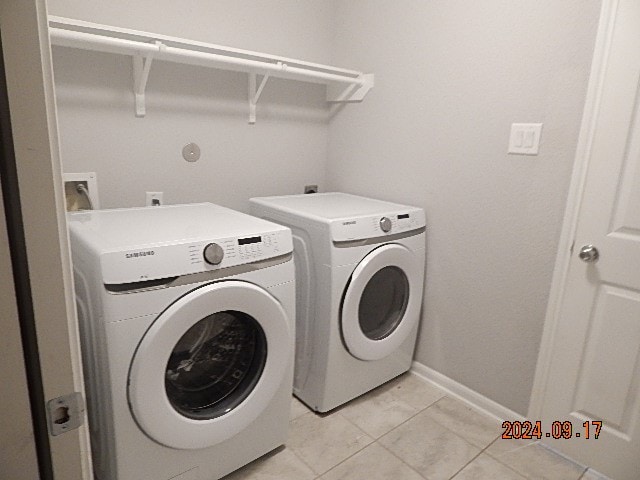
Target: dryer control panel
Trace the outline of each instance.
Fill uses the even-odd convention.
[[[425,227],[425,215],[423,210],[418,208],[410,208],[404,211],[386,212],[379,215],[362,216],[351,218],[345,218],[332,221],[330,226],[332,240],[336,242],[344,241],[363,240],[378,237],[398,234],[420,229]]]
[[[290,230],[284,226],[276,230],[252,234],[248,236],[223,238],[203,238],[199,240],[170,244],[155,244],[127,251],[109,252],[102,255],[101,259],[104,284],[118,284],[143,281],[210,271],[251,263],[276,257],[292,252],[293,248]]]

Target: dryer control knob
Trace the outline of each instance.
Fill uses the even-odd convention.
[[[390,231],[392,227],[392,223],[390,219],[387,217],[382,217],[379,222],[379,225],[382,231],[386,233]]]
[[[222,248],[218,244],[214,243],[210,243],[204,248],[203,255],[206,262],[213,265],[218,265],[222,260],[224,256],[224,252]]]

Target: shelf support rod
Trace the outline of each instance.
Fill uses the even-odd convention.
[[[149,53],[146,55],[133,55],[134,90],[136,117],[144,117],[146,113],[146,101],[145,97],[146,87],[153,58],[153,53]],[[154,42],[160,51],[163,46],[159,41]]]
[[[257,103],[266,84],[271,75],[265,74],[262,79],[260,84],[256,90],[257,80],[257,74],[253,73],[249,73],[249,90],[248,94],[249,104],[249,124],[255,124],[256,120],[256,107]]]

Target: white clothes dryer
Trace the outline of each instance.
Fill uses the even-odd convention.
[[[295,292],[291,234],[288,228],[212,204],[184,205],[76,212],[68,215],[72,250],[95,478],[101,480],[216,480],[284,443],[287,435],[293,373]]]
[[[315,411],[326,412],[372,389],[409,370],[413,357],[422,304],[425,261],[425,215],[422,209],[341,193],[315,194],[254,198],[250,200],[252,214],[292,228],[296,269],[296,309],[297,313],[294,394]]]

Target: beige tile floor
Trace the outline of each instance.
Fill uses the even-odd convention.
[[[479,412],[412,374],[408,373],[329,413],[320,415],[312,412],[294,398],[292,405],[289,439],[286,446],[266,455],[228,476],[224,480],[449,480],[598,480],[603,478],[566,459],[537,443],[498,439],[503,429],[498,421]]]

